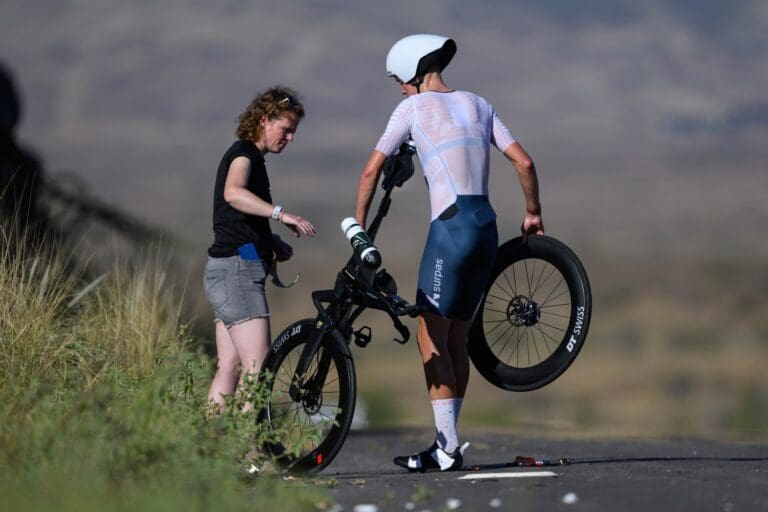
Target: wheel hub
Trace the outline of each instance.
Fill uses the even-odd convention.
[[[522,295],[518,295],[509,302],[506,312],[508,321],[515,326],[520,327],[524,326],[529,327],[534,325],[539,321],[541,314],[541,308],[537,303],[528,297]]]
[[[302,398],[302,405],[306,413],[310,415],[315,414],[319,412],[322,406],[322,394],[316,391],[312,390],[308,390]]]

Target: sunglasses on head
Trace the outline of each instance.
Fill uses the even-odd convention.
[[[298,100],[294,97],[295,96],[289,95],[277,103],[282,104],[287,102],[291,107],[296,107],[298,104]]]

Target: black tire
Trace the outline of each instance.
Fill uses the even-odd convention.
[[[335,330],[325,335],[308,372],[307,381],[311,381],[318,368],[318,362],[323,355],[330,356],[330,367],[320,389],[315,389],[310,400],[293,401],[288,392],[299,358],[315,326],[316,319],[304,319],[291,324],[278,336],[273,344],[271,353],[264,365],[275,377],[270,384],[270,400],[264,412],[264,416],[277,436],[277,440],[264,446],[266,451],[280,468],[290,473],[303,474],[317,473],[330,464],[341,448],[348,434],[354,412],[356,389],[354,365],[349,349],[342,336]],[[317,436],[307,438],[307,433],[315,429]]]
[[[585,270],[576,256],[566,245],[551,237],[531,235],[525,245],[520,237],[511,240],[500,246],[485,293],[470,331],[468,349],[475,368],[491,383],[503,389],[513,391],[530,391],[551,383],[571,365],[584,344],[589,326],[592,306],[590,285]]]

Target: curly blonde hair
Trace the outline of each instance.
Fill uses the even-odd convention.
[[[261,138],[263,131],[260,121],[265,115],[269,121],[287,116],[292,116],[297,120],[303,119],[305,113],[304,108],[297,93],[290,88],[278,85],[264,91],[257,95],[251,102],[247,108],[238,118],[238,126],[235,132],[238,138],[253,141],[257,141]]]

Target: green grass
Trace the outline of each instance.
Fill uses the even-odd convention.
[[[737,398],[732,405],[731,409],[725,418],[725,427],[739,437],[748,438],[759,432],[765,434],[768,429],[768,394],[763,390],[763,386],[755,382],[751,382],[737,390]]]
[[[383,427],[390,427],[398,424],[402,416],[397,397],[393,396],[392,393],[385,390],[379,390],[367,389],[360,392],[368,407],[367,412],[369,425],[374,428]]]
[[[116,262],[106,273],[89,278],[89,268],[60,249],[36,249],[30,244],[10,238],[0,231],[0,265],[0,493],[8,510],[127,510],[148,509],[225,510],[313,510],[326,502],[324,490],[266,477],[248,478],[243,470],[252,447],[274,434],[256,420],[256,412],[243,413],[243,404],[251,402],[257,411],[267,398],[265,387],[256,381],[247,382],[220,415],[210,415],[205,397],[212,371],[212,362],[195,348],[200,345],[189,337],[180,316],[183,290],[167,272],[160,252]]]

